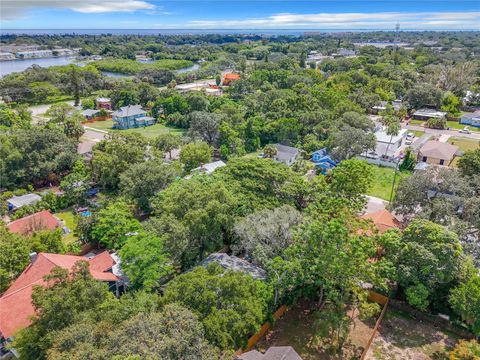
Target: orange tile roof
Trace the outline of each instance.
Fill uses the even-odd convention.
[[[11,336],[17,331],[28,326],[31,322],[30,318],[36,313],[31,300],[31,297],[34,285],[41,285],[45,284],[43,277],[49,274],[56,265],[70,271],[76,262],[81,260],[89,262],[91,276],[100,281],[117,281],[118,277],[109,271],[115,263],[107,251],[105,251],[91,259],[79,256],[43,253],[38,254],[37,258],[33,263],[29,264],[23,272],[2,296],[0,299],[0,333],[3,337],[7,338]]]
[[[230,73],[228,73],[224,75],[223,81],[223,85],[228,85],[233,81],[240,79],[240,74]]]
[[[59,220],[52,215],[49,210],[44,210],[11,222],[7,226],[10,232],[15,233],[22,235],[29,235],[37,231],[44,230],[53,230],[60,226]]]
[[[381,233],[382,233],[390,229],[394,229],[395,228],[399,229],[401,227],[401,223],[397,220],[393,214],[386,210],[381,210],[379,211],[362,215],[361,218],[366,219],[372,220]]]

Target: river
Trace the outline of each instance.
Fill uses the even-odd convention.
[[[83,64],[78,62],[74,57],[55,57],[51,58],[25,59],[20,59],[4,61],[0,61],[0,78],[14,72],[20,72],[25,70],[35,64],[44,67],[67,65],[73,63],[75,63],[80,66],[83,66]],[[191,66],[184,68],[176,70],[175,73],[182,73],[199,70],[200,65],[195,63]],[[106,71],[101,71],[105,76],[118,77],[116,78],[125,77],[131,77],[131,75],[110,72]]]

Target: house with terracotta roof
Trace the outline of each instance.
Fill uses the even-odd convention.
[[[419,150],[417,159],[418,161],[430,164],[437,165],[449,166],[455,157],[461,154],[458,147],[454,145],[447,143],[434,140],[430,140],[425,143]]]
[[[401,224],[395,216],[386,209],[362,215],[361,218],[364,219],[371,220],[375,225],[378,229],[381,234],[391,229],[401,229]]]
[[[240,79],[240,74],[230,73],[228,73],[224,75],[222,85],[227,86],[231,85],[231,83],[239,79]]]
[[[11,222],[6,225],[10,232],[22,235],[30,235],[38,231],[46,230],[50,230],[52,231],[61,226],[60,221],[47,210],[44,210]]]
[[[127,282],[118,267],[118,257],[116,261],[113,256],[106,251],[97,255],[88,257],[46,253],[32,253],[30,256],[31,262],[22,273],[4,293],[0,298],[0,338],[9,339],[18,331],[30,325],[31,321],[31,317],[36,313],[32,303],[32,293],[35,285],[46,285],[44,277],[51,273],[52,269],[57,266],[70,271],[78,261],[87,261],[89,264],[89,269],[92,276],[96,280],[108,283],[110,289],[118,294],[124,290]]]

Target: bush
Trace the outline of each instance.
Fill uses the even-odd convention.
[[[429,290],[422,284],[416,284],[418,285],[411,286],[406,289],[406,295],[408,303],[412,306],[420,310],[424,311],[428,308],[429,302],[428,298],[429,294]]]

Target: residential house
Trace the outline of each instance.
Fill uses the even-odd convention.
[[[217,161],[201,165],[201,166],[196,168],[192,170],[192,173],[204,173],[208,175],[209,175],[215,171],[218,168],[226,166],[225,162],[224,162],[220,160],[218,161]]]
[[[354,57],[356,56],[356,52],[357,51],[348,49],[340,48],[337,53],[333,53],[331,54],[334,58],[339,57]]]
[[[480,111],[477,111],[473,113],[467,113],[461,116],[460,121],[461,124],[469,125],[475,127],[479,127],[480,129]]]
[[[147,112],[139,105],[131,105],[122,107],[112,113],[112,119],[114,123],[113,127],[117,129],[125,129],[143,127],[152,125],[155,123],[155,119],[152,117],[146,116]]]
[[[100,110],[96,109],[86,109],[81,112],[84,117],[86,120],[90,120],[94,119],[94,118],[99,116],[100,112]]]
[[[395,216],[387,210],[383,210],[378,211],[371,213],[365,214],[360,217],[363,219],[367,219],[372,221],[378,229],[381,234],[391,229],[401,229],[401,224]]]
[[[20,196],[14,196],[11,198],[7,200],[8,209],[9,211],[13,211],[17,210],[17,209],[27,205],[33,205],[37,202],[41,200],[41,196],[37,194],[32,193]]]
[[[22,235],[30,235],[37,231],[46,230],[52,230],[52,231],[61,226],[61,222],[47,210],[44,210],[11,222],[6,225],[10,232]]]
[[[249,351],[237,356],[236,360],[303,360],[294,349],[290,346],[274,346],[276,347],[271,347],[264,353],[254,350]]]
[[[275,160],[283,163],[287,165],[287,166],[291,166],[297,159],[300,153],[298,149],[293,147],[288,146],[279,144],[274,145],[277,151],[273,158]]]
[[[418,110],[413,113],[413,119],[420,120],[427,120],[433,118],[441,118],[445,117],[447,113],[433,109],[430,109],[424,108]]]
[[[206,266],[211,263],[216,263],[225,269],[235,271],[239,271],[251,275],[254,279],[261,280],[266,280],[267,274],[265,270],[245,260],[235,256],[230,256],[224,253],[212,253],[200,263],[200,266]]]
[[[312,162],[314,162],[316,167],[320,170],[322,174],[326,174],[328,170],[330,170],[336,167],[337,166],[337,162],[331,158],[328,154],[328,150],[326,148],[322,148],[322,149],[316,151],[312,153],[312,157],[311,158]]]
[[[34,253],[30,254],[30,263],[22,273],[3,294],[0,299],[0,338],[8,339],[12,337],[17,331],[30,325],[32,316],[36,313],[31,298],[34,286],[46,284],[44,277],[51,273],[52,269],[57,266],[70,271],[78,261],[87,261],[89,264],[89,270],[93,278],[103,282],[108,283],[110,289],[118,294],[123,291],[127,283],[125,279],[115,266],[118,262],[106,251],[97,255],[93,255],[89,257],[57,254],[45,253]]]
[[[226,73],[223,78],[223,80],[222,85],[227,86],[231,85],[231,83],[239,79],[240,79],[240,74],[232,73]]]
[[[112,103],[110,98],[100,97],[95,99],[97,109],[113,110],[112,109]]]
[[[380,103],[374,106],[373,106],[371,110],[373,114],[377,114],[383,111],[385,111],[388,103],[387,101],[380,101]],[[398,112],[402,106],[402,101],[400,100],[395,100],[391,102],[391,103],[395,112]]]
[[[419,150],[417,160],[428,164],[449,166],[455,157],[456,156],[461,154],[458,147],[450,144],[434,140],[430,140],[425,143]]]
[[[377,127],[375,133],[376,140],[375,155],[380,156],[395,157],[398,150],[402,145],[407,135],[407,129],[401,129],[397,135],[389,135],[384,127]]]

